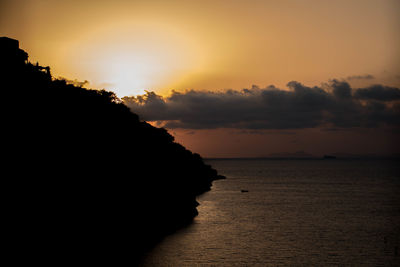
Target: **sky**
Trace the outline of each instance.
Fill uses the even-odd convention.
[[[0,35],[18,39],[22,48],[29,53],[30,61],[50,66],[53,76],[79,81],[88,81],[87,87],[111,90],[121,97],[132,110],[154,125],[166,127],[178,142],[206,157],[254,157],[289,154],[302,155],[319,155],[336,153],[367,154],[385,154],[400,153],[399,137],[400,39],[400,0],[283,0],[279,1],[265,0],[180,1],[76,0],[0,0]]]

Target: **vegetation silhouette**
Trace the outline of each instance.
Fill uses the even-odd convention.
[[[50,68],[28,63],[28,54],[19,48],[19,41],[5,37],[0,37],[0,68],[3,96],[3,102],[7,108],[5,113],[3,145],[7,160],[3,162],[10,173],[2,180],[7,182],[6,220],[8,227],[8,246],[15,254],[14,261],[25,260],[42,264],[79,263],[121,263],[127,261],[131,264],[137,264],[141,256],[162,237],[191,222],[197,214],[196,196],[210,189],[213,180],[222,178],[216,171],[204,163],[201,157],[175,142],[165,129],[153,127],[142,121],[121,102],[112,91],[92,90],[69,84],[64,80],[52,79]]]

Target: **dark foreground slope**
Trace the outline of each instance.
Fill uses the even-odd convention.
[[[63,80],[52,80],[50,69],[28,63],[26,53],[18,48],[18,42],[7,38],[0,38],[2,104],[3,108],[3,155],[7,156],[4,172],[9,171],[2,179],[5,184],[7,210],[3,214],[6,219],[7,245],[16,254],[15,259],[54,264],[66,262],[86,262],[97,263],[125,261],[135,263],[145,250],[161,237],[190,222],[197,214],[195,197],[210,189],[212,181],[218,178],[217,172],[209,166],[204,164],[200,156],[189,151],[179,144],[164,130],[140,121],[112,92],[89,90],[68,84]]]

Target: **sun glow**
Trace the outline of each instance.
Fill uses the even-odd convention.
[[[107,68],[107,82],[110,84],[108,89],[114,89],[119,96],[134,95],[143,94],[148,86],[152,84],[152,81],[159,73],[157,61],[150,57],[143,54],[136,54],[127,52],[123,54],[114,53],[109,56],[104,58],[104,64],[110,64]]]
[[[81,39],[70,49],[75,55],[78,50],[79,64],[86,69],[94,70],[97,77],[93,77],[93,87],[102,88],[114,91],[119,97],[142,94],[147,90],[155,90],[159,92],[183,77],[203,67],[204,57],[205,52],[201,50],[193,39],[187,38],[185,34],[173,28],[153,24],[149,25],[142,24],[138,25],[132,25],[120,24],[107,27],[101,31],[91,33]]]

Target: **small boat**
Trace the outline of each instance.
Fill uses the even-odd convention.
[[[249,192],[248,190],[241,190],[242,193]]]

